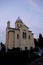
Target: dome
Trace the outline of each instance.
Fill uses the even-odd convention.
[[[9,29],[10,25],[10,21],[7,22],[7,26]]]
[[[6,22],[9,23],[10,23],[10,21]]]
[[[23,23],[21,19],[20,18],[19,16],[15,23],[19,23],[17,22],[22,23]]]

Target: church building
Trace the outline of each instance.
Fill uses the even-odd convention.
[[[29,48],[32,47],[34,48],[35,47],[34,43],[34,39],[32,31],[29,30],[29,29],[23,22],[20,18],[19,16],[18,18],[15,22],[15,28],[11,28],[10,25],[10,21],[7,22],[6,35],[6,45],[5,43],[6,47],[6,48],[10,49],[14,48],[18,48],[18,47],[22,49],[23,51],[27,46],[27,49],[31,49]]]

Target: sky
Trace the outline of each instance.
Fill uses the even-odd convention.
[[[39,33],[41,33],[43,36],[43,0],[0,0],[0,42],[6,43],[4,42],[6,42],[6,33],[7,21],[10,21],[11,25],[11,27],[15,27],[15,22],[18,17],[19,16],[24,23],[25,24],[29,27],[29,31],[30,30],[34,33],[34,37],[37,38],[38,38]]]

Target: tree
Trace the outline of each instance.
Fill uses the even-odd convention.
[[[39,47],[39,44],[37,40],[35,38],[34,41],[35,47]]]
[[[5,45],[1,42],[1,51],[4,52],[6,51]]]
[[[43,39],[42,34],[39,34],[39,40],[38,38],[39,45],[42,49],[43,46]]]
[[[42,39],[42,34],[40,33],[39,35],[39,39]]]

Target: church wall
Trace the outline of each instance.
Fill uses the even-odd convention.
[[[29,47],[28,44],[28,29],[27,28],[23,26],[20,30],[20,37],[21,41],[20,44],[22,45],[20,45],[22,49],[25,49],[25,47]],[[22,35],[25,30],[26,34],[26,39],[23,38],[23,35]]]
[[[9,39],[8,48],[12,49],[14,45],[14,32],[9,32]]]
[[[20,44],[21,42],[21,48],[24,49],[26,48],[24,47],[28,47],[29,50],[31,46],[34,47],[34,40],[32,34],[31,36],[31,32],[28,32],[28,29],[24,26],[20,29],[20,33],[21,37],[20,35],[21,40]],[[22,33],[25,31],[26,33],[26,39],[23,39]],[[29,38],[29,34],[31,38],[30,40]]]
[[[35,47],[34,42],[34,38],[32,34],[31,35],[31,46],[34,48]]]
[[[29,34],[28,36],[30,35],[30,38],[28,42],[30,41],[29,46],[34,48],[34,38],[33,38],[32,32],[28,32]],[[29,38],[29,37],[28,37]]]
[[[23,31],[24,30],[20,29],[20,48],[24,49],[25,45],[23,44],[27,41],[25,39],[23,42],[23,36],[22,35]]]
[[[19,43],[19,39],[17,39],[17,35],[19,35],[19,31],[17,30],[15,30],[15,48],[18,47],[19,47],[20,41]]]
[[[6,42],[5,45],[7,49],[8,47],[8,45],[9,41],[8,43],[9,39],[9,31],[8,33],[9,29],[7,27],[6,30]]]

